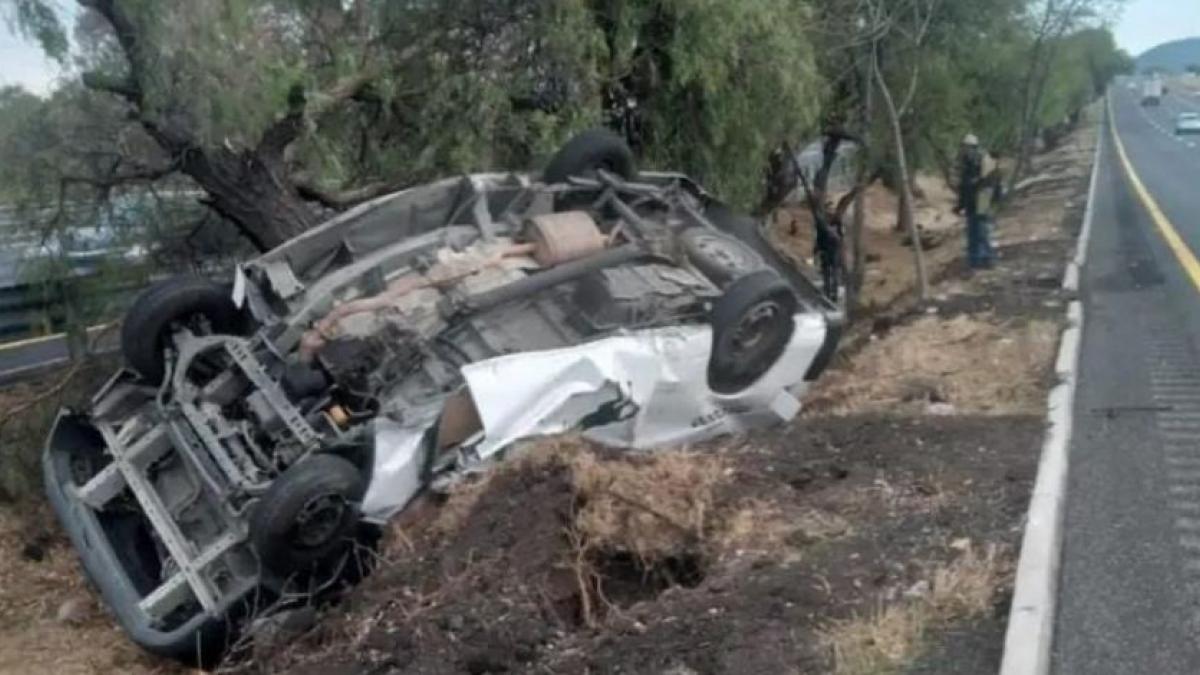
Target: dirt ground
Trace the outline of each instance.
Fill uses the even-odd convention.
[[[911,292],[916,279],[912,247],[906,244],[906,236],[896,231],[898,198],[877,181],[864,192],[864,220],[863,247],[867,258],[861,302],[866,313],[877,312],[892,305],[900,297]],[[919,174],[915,180],[918,190],[914,205],[914,217],[918,226],[935,245],[924,252],[930,270],[942,268],[961,254],[957,247],[947,245],[963,227],[962,219],[951,212],[957,197],[942,179],[928,174]],[[770,231],[772,241],[795,259],[809,266],[813,265],[813,235],[811,215],[803,207],[790,207],[775,213]],[[833,202],[841,195],[831,195]]]
[[[427,501],[392,526],[384,542],[377,572],[292,643],[258,645],[230,672],[483,674],[487,673],[784,674],[790,673],[974,675],[995,671],[999,659],[1011,574],[1044,426],[1041,410],[1066,300],[1058,285],[1082,212],[1093,133],[1085,129],[1054,153],[1037,158],[1034,173],[1048,177],[1017,198],[996,229],[1001,258],[996,269],[971,275],[964,270],[962,232],[945,189],[923,176],[919,221],[943,240],[929,254],[933,294],[923,307],[907,299],[912,284],[911,251],[892,230],[895,203],[878,187],[868,195],[868,318],[806,400],[806,412],[789,427],[697,447],[630,457],[565,438],[532,445],[523,456],[443,499]],[[52,531],[29,525],[46,521],[0,508],[0,673],[182,673],[177,667],[145,656],[125,642],[83,584],[72,554]],[[802,235],[785,243],[799,256],[812,255]],[[781,219],[776,236],[789,236]]]
[[[74,553],[59,536],[30,524],[44,522],[44,516],[24,517],[7,509],[0,509],[0,673],[75,675],[102,673],[125,673],[143,675],[179,672],[178,668],[147,655],[127,641],[84,583]]]

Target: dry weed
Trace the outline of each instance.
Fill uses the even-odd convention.
[[[900,671],[921,653],[925,633],[930,628],[979,616],[990,610],[996,591],[1006,579],[1007,562],[994,546],[982,553],[970,546],[956,560],[935,570],[928,580],[928,588],[918,596],[869,614],[833,624],[823,632],[822,639],[833,654],[835,675],[882,675]]]
[[[838,414],[866,412],[923,412],[933,396],[953,405],[956,413],[1007,414],[1040,412],[1044,403],[1043,382],[1053,359],[1059,328],[1053,321],[1033,321],[1023,325],[995,323],[991,316],[973,317],[964,315],[948,320],[928,316],[901,327],[866,347],[847,369],[831,372],[817,385],[807,404],[809,409]],[[927,382],[936,382],[935,391],[922,384]]]
[[[716,456],[681,452],[665,452],[627,461],[601,461],[593,453],[576,453],[571,464],[574,486],[582,504],[575,517],[575,526],[590,546],[615,551],[626,551],[645,561],[665,559],[698,549],[706,534],[714,501],[714,488],[724,475],[722,460]]]
[[[781,554],[801,543],[810,544],[848,535],[853,531],[847,520],[839,515],[800,505],[786,511],[778,504],[759,499],[748,499],[743,501],[723,518],[718,530],[712,537],[714,544],[723,552],[752,552],[772,554]]]

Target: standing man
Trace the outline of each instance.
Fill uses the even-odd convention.
[[[969,267],[973,269],[991,268],[995,257],[989,234],[993,224],[993,209],[1001,194],[1001,181],[996,161],[980,146],[979,139],[973,134],[967,134],[963,140],[960,156],[960,170],[958,190],[958,203],[955,209],[955,214],[965,214],[967,229],[967,255]]]

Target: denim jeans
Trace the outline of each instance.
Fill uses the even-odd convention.
[[[990,215],[975,214],[967,217],[967,253],[968,263],[971,268],[980,268],[991,264],[994,258],[994,252],[990,239],[990,232],[992,225],[992,219]]]

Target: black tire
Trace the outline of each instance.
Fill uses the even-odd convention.
[[[351,462],[336,455],[316,454],[290,467],[277,478],[254,507],[250,522],[250,538],[264,567],[282,577],[297,573],[310,571],[329,561],[353,541],[359,518],[357,503],[361,500],[365,487],[363,476]]]
[[[210,329],[216,334],[240,332],[241,317],[226,288],[201,277],[180,275],[151,286],[137,298],[126,315],[121,332],[121,346],[124,357],[129,366],[151,384],[160,384],[164,375],[163,354],[174,323],[202,317],[208,321]]]
[[[723,394],[734,394],[748,388],[764,375],[782,356],[794,332],[794,316],[798,307],[798,300],[789,285],[773,270],[763,270],[740,278],[733,282],[713,307],[710,317],[713,333],[712,348],[708,368],[708,384],[713,391]]]
[[[571,139],[558,151],[548,164],[543,174],[543,181],[550,184],[566,182],[571,176],[586,176],[601,168],[628,180],[633,179],[637,173],[633,153],[627,144],[616,133],[603,129],[594,129],[582,132]]]

